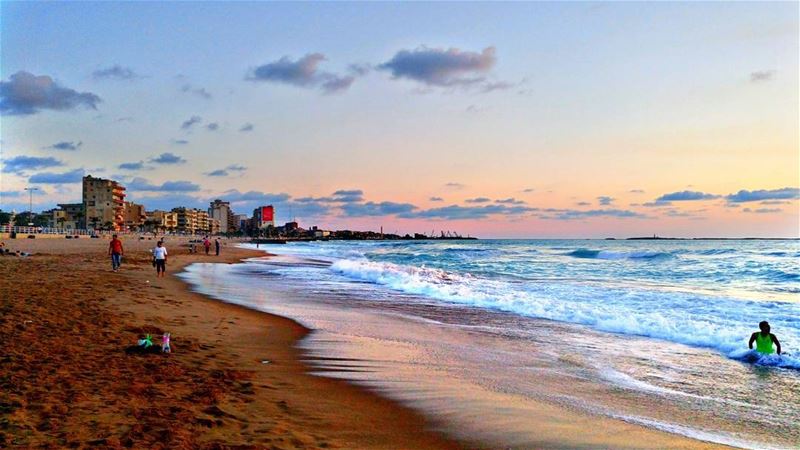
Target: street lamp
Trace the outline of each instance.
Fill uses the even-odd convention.
[[[24,190],[29,191],[29,221],[28,226],[32,226],[34,225],[33,221],[32,206],[32,196],[34,191],[39,190],[39,188],[37,187],[26,187],[28,188],[24,188]]]

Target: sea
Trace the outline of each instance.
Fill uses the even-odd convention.
[[[705,441],[743,448],[800,448],[800,240],[430,240],[426,241],[317,241],[259,247],[274,256],[249,259],[238,265],[193,264],[181,275],[198,291],[217,299],[292,318],[313,330],[300,344],[317,375],[340,378],[372,389],[424,412],[441,428],[460,437],[478,438],[490,446],[525,448],[548,445],[548,430],[528,418],[544,410],[556,424],[565,419],[557,411],[621,421]],[[748,340],[763,319],[769,322],[783,349],[783,355],[759,355],[748,349]],[[592,445],[575,438],[574,446]],[[564,436],[552,435],[553,444]]]

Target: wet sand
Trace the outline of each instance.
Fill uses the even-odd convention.
[[[190,255],[177,239],[167,239],[169,277],[157,280],[148,255],[154,241],[124,240],[126,251],[121,272],[113,273],[106,253],[107,240],[5,240],[9,248],[35,253],[30,258],[0,257],[0,332],[4,336],[0,370],[0,447],[19,448],[238,448],[459,448],[463,445],[432,431],[422,416],[395,403],[341,381],[310,375],[295,345],[309,331],[290,320],[207,299],[191,292],[174,274],[191,261],[235,262],[254,253],[225,245],[221,256]],[[134,343],[141,332],[172,332],[172,355],[125,355],[124,348]]]
[[[178,239],[166,240],[171,254],[166,279],[156,279],[148,251],[155,241],[125,240],[126,251],[121,272],[112,273],[106,252],[107,240],[7,240],[8,247],[35,253],[29,258],[0,257],[0,332],[5,338],[0,367],[0,447],[25,448],[99,447],[104,448],[369,448],[401,449],[497,447],[498,442],[477,442],[477,437],[458,432],[448,414],[426,417],[396,402],[340,380],[312,375],[308,356],[296,344],[310,332],[292,320],[216,301],[190,291],[174,274],[192,261],[230,263],[262,254],[225,245],[221,256],[190,255]],[[639,426],[543,404],[530,409],[530,420],[541,432],[538,448],[709,448],[715,446]],[[173,354],[128,356],[123,351],[143,332],[159,333],[171,331]],[[491,420],[500,436],[505,428],[513,434],[515,426]],[[486,410],[489,415],[493,409],[517,406],[491,404]]]

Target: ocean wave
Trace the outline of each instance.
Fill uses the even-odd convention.
[[[702,255],[715,255],[730,254],[739,252],[739,250],[730,248],[726,248],[722,249],[711,249],[699,251],[698,253]]]
[[[690,293],[638,290],[564,283],[529,283],[521,284],[475,277],[434,268],[408,266],[362,259],[354,260],[337,260],[331,267],[333,271],[350,279],[374,283],[399,291],[451,303],[496,310],[532,317],[585,325],[600,331],[648,337],[704,348],[710,348],[732,357],[744,347],[755,323],[767,318],[787,341],[800,341],[800,328],[781,317],[790,317],[795,309],[800,316],[800,306],[788,303],[777,317],[772,302],[745,302],[733,299],[708,298]],[[777,367],[800,369],[800,362],[787,356]],[[769,365],[767,360],[758,362],[759,365]]]
[[[622,259],[640,259],[647,260],[665,258],[669,258],[674,255],[668,252],[646,251],[622,252],[618,252],[603,250],[578,249],[567,253],[566,255],[578,258],[591,259],[617,260]]]
[[[759,366],[800,370],[800,358],[795,357],[784,353],[780,355],[776,354],[771,354],[765,355],[753,350],[745,349],[747,350],[739,350],[729,353],[728,356],[734,359]]]

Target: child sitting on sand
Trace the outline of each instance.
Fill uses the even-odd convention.
[[[773,342],[777,348],[777,354],[781,355],[781,346],[776,336],[770,333],[770,325],[766,320],[759,323],[760,332],[753,333],[749,341],[749,347],[752,351],[754,341],[756,344],[756,351],[762,354],[768,355],[773,353]]]

